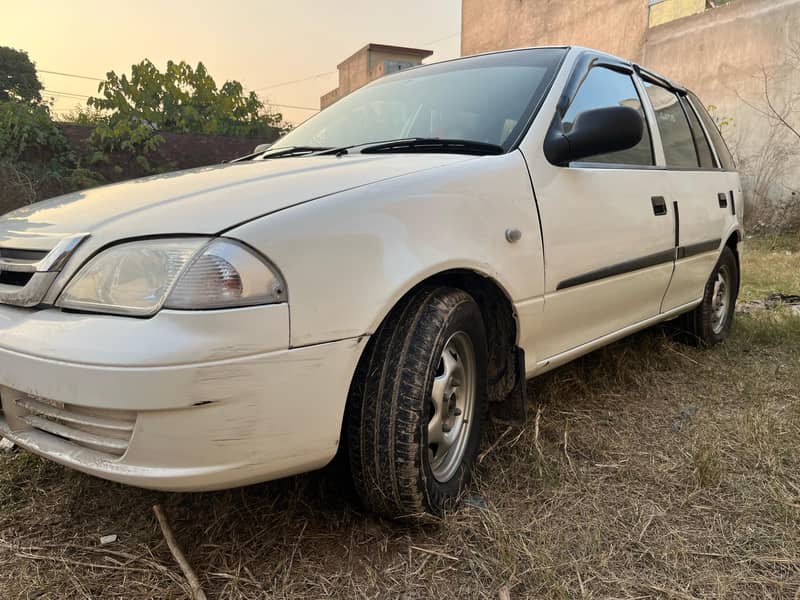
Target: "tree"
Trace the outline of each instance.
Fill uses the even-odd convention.
[[[9,47],[0,46],[0,102],[15,101],[32,104],[42,103],[41,97],[42,85],[38,78],[35,66],[26,52],[13,49]]]
[[[737,90],[737,96],[741,102],[765,119],[759,126],[764,133],[764,144],[748,155],[738,157],[746,196],[749,191],[752,217],[749,225],[751,229],[795,230],[800,229],[800,190],[797,186],[797,166],[800,160],[800,88],[798,76],[800,72],[800,37],[794,37],[790,42],[779,67],[769,69],[763,65],[758,76],[760,91],[756,99],[746,99]]]
[[[0,103],[0,215],[19,206],[75,190],[98,185],[103,180],[99,174],[81,166],[79,158],[70,146],[67,139],[53,121],[46,105],[12,101]]]
[[[263,103],[254,92],[245,93],[242,84],[236,81],[226,81],[219,89],[202,62],[195,68],[185,62],[168,61],[166,70],[162,73],[149,59],[131,67],[131,75],[118,75],[112,70],[98,88],[100,96],[90,98],[87,104],[96,109],[108,112],[111,122],[124,121],[162,131],[257,137],[274,137],[275,131],[284,128],[281,114],[268,112]]]
[[[743,102],[777,126],[783,128],[800,142],[800,120],[798,116],[800,112],[800,87],[797,83],[800,72],[800,36],[792,40],[785,54],[783,66],[793,85],[786,86],[787,90],[781,102],[775,93],[770,87],[770,83],[779,77],[762,65],[760,74],[763,91],[760,104],[752,103],[739,96]]]
[[[42,101],[41,93],[42,89],[36,70],[27,53],[7,47],[0,47],[0,215],[14,208],[48,197],[99,184],[103,180],[100,175],[84,167],[61,130],[53,121],[49,105]]]

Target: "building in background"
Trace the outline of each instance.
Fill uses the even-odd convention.
[[[339,74],[339,84],[337,88],[323,95],[320,99],[320,107],[323,109],[351,92],[384,75],[422,64],[422,60],[432,55],[434,51],[421,49],[369,43],[337,66]]]
[[[660,25],[676,19],[701,13],[708,9],[717,8],[733,0],[648,0],[649,11],[648,20],[649,27]]]
[[[742,171],[750,210],[748,224],[751,228],[762,222],[765,227],[785,224],[787,220],[800,219],[800,137],[796,132],[800,127],[800,0],[491,0],[462,0],[462,55],[508,48],[541,45],[585,45],[635,61],[691,88],[707,103],[721,127]],[[780,123],[783,117],[795,130]]]

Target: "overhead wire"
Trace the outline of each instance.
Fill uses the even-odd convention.
[[[253,92],[258,92],[296,84],[317,79],[335,74],[339,71],[327,71],[305,77],[276,83],[252,89]],[[100,82],[106,79],[86,75],[45,69],[38,69],[39,72],[46,74]],[[87,99],[91,96],[87,95],[44,89],[45,92],[59,97],[79,99]],[[282,104],[267,102],[269,106],[298,110],[319,111],[316,107]],[[424,46],[433,45],[460,35],[460,31],[422,44]]]

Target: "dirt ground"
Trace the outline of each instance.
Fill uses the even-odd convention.
[[[481,452],[479,474],[462,507],[441,519],[394,524],[363,513],[334,469],[242,489],[206,494],[164,494],[133,489],[78,474],[19,450],[0,455],[0,598],[177,598],[188,596],[187,585],[162,536],[150,506],[161,503],[209,598],[711,598],[800,598],[800,314],[780,301],[761,302],[771,293],[800,294],[800,236],[750,239],[745,249],[742,306],[729,342],[712,350],[698,350],[672,340],[669,328],[650,329],[529,382],[531,419],[524,427],[493,426]],[[115,534],[117,541],[100,546],[100,536]]]

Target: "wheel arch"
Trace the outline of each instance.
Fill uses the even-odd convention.
[[[422,287],[453,287],[464,291],[474,298],[480,309],[487,335],[488,365],[487,379],[490,402],[499,402],[505,400],[515,387],[518,378],[522,377],[524,383],[524,371],[520,373],[517,358],[519,331],[519,321],[515,307],[510,295],[503,285],[488,274],[469,268],[451,268],[424,277],[405,290],[394,303],[380,315],[370,333],[374,333],[389,319],[390,315],[418,292]],[[372,350],[371,339],[362,350],[351,383],[351,388],[356,382],[362,362]]]

